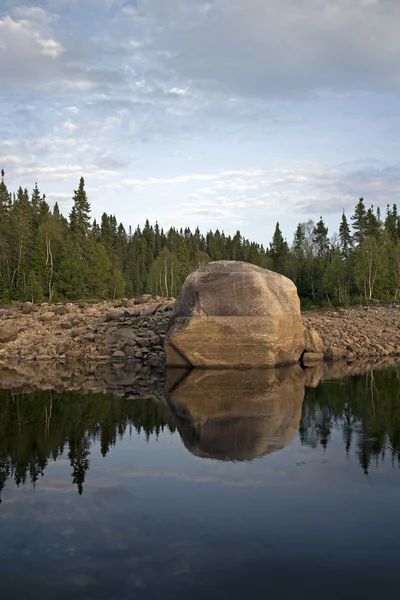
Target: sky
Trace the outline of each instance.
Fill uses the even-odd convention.
[[[218,228],[231,235],[239,229],[245,237],[268,246],[277,221],[290,244],[297,223],[323,217],[331,235],[337,232],[343,210],[350,217],[360,196],[384,212],[387,204],[396,202],[400,181],[400,2],[396,0],[36,0],[0,0],[0,167],[5,169],[8,190],[37,185],[52,206],[56,200],[66,217],[71,210],[73,193],[83,175],[94,218],[100,219],[102,213],[113,214],[126,228],[144,224],[146,218],[163,227],[199,227],[202,232]]]

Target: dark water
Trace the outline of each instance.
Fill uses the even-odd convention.
[[[56,394],[47,390],[24,395],[9,391],[0,391],[0,598],[69,599],[196,598],[400,598],[400,370],[390,369],[323,383],[311,389],[295,377],[245,374],[196,374],[176,387],[169,397],[170,406],[149,400],[130,400],[103,395]]]

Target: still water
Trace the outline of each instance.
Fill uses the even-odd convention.
[[[132,400],[99,394],[0,391],[0,597],[6,599],[109,599],[292,598],[400,598],[400,370],[394,368],[325,381],[309,388],[297,374],[197,373],[169,385],[168,403],[148,399]]]

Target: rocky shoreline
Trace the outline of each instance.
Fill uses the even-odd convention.
[[[175,303],[174,299],[145,295],[136,299],[127,299],[118,302],[46,304],[35,306],[29,303],[0,307],[0,363],[11,361],[114,362],[126,360],[155,368],[163,367],[165,362],[164,339],[170,315]],[[400,356],[400,305],[374,306],[304,312],[302,316],[305,327],[318,333],[320,338],[319,343],[308,355],[309,359],[342,359],[348,362],[361,359],[376,361],[386,357]]]

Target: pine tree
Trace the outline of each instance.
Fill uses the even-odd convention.
[[[344,211],[343,211],[341,223],[339,229],[340,248],[342,256],[345,261],[348,261],[349,257],[349,253],[352,246],[352,238],[349,225]]]
[[[321,216],[320,219],[316,225],[313,231],[313,242],[315,246],[317,257],[327,257],[329,250],[328,228],[325,225]]]
[[[387,206],[386,217],[385,221],[384,226],[385,231],[389,234],[393,242],[396,242],[400,240],[400,219],[398,213],[396,204],[393,204],[392,210],[388,204]]]
[[[277,221],[272,241],[270,244],[269,254],[273,262],[273,269],[278,272],[284,274],[286,273],[287,265],[287,260],[289,252],[288,245],[286,241],[283,237],[279,224]],[[250,258],[253,253],[250,246]]]
[[[71,232],[75,237],[76,239],[81,240],[89,235],[90,227],[90,204],[86,195],[84,178],[81,176],[78,190],[74,190],[74,194],[73,198],[74,204],[70,214],[70,228]]]
[[[378,238],[381,232],[381,225],[380,218],[374,214],[373,205],[367,211],[365,221],[365,233],[366,237],[372,236]]]
[[[296,229],[295,236],[294,234],[293,248],[294,252],[297,257],[303,255],[304,249],[305,236],[304,229],[301,224],[302,223],[299,223]]]
[[[351,217],[352,225],[354,232],[354,239],[357,245],[361,244],[364,240],[366,236],[366,227],[367,223],[366,216],[366,211],[364,203],[364,199],[361,197],[356,205],[354,215]]]
[[[40,192],[38,188],[37,181],[31,195],[31,199],[32,211],[34,223],[36,226],[36,219],[38,215],[41,201],[42,200]]]

